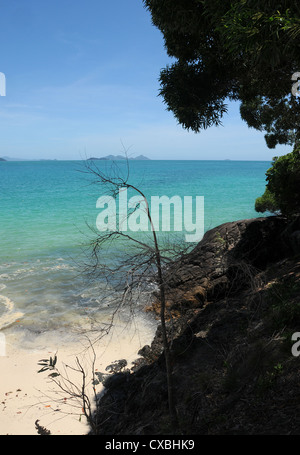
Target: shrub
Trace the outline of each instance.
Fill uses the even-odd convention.
[[[255,210],[258,212],[266,212],[277,213],[279,210],[278,204],[273,193],[272,193],[266,188],[265,192],[262,196],[257,198],[255,202]]]
[[[292,152],[280,157],[273,158],[272,166],[266,173],[267,186],[264,194],[260,197],[256,199],[255,206],[256,211],[261,212],[269,211],[273,213],[281,212],[284,215],[289,217],[292,215],[300,213],[300,145],[298,142],[295,146]]]

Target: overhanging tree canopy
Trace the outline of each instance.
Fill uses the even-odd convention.
[[[172,111],[180,124],[185,128],[198,132],[213,125],[219,125],[227,108],[226,101],[238,99],[241,103],[241,116],[250,126],[266,132],[267,145],[272,148],[281,143],[290,144],[300,139],[300,100],[291,93],[293,73],[300,71],[300,3],[292,0],[278,2],[265,0],[144,0],[144,4],[151,14],[153,23],[163,34],[167,53],[176,59],[175,63],[160,72],[161,93],[168,110]]]

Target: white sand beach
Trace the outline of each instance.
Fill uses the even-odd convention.
[[[57,334],[45,333],[38,348],[32,349],[16,347],[13,336],[6,336],[5,355],[0,356],[0,435],[39,435],[34,422],[50,431],[52,435],[84,435],[88,433],[89,427],[82,411],[82,400],[72,397],[72,392],[82,385],[82,375],[68,367],[76,368],[76,356],[88,375],[87,381],[89,385],[87,389],[90,396],[93,397],[93,385],[91,381],[91,374],[93,367],[94,353],[96,357],[94,371],[105,373],[106,366],[117,360],[126,359],[129,365],[140,356],[136,353],[143,345],[151,343],[153,336],[153,328],[146,325],[138,327],[134,325],[116,328],[107,336],[94,346],[94,350],[86,350],[92,338],[87,342],[86,337],[74,342],[65,342]],[[56,367],[63,376],[68,378],[67,387],[71,393],[64,391],[48,376],[52,371],[38,372],[41,367],[37,363],[42,359],[54,358],[57,353],[57,362]],[[104,388],[100,382],[96,387],[97,394]],[[56,380],[62,380],[59,375]],[[71,381],[75,386],[71,386]]]

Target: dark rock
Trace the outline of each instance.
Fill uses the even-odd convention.
[[[112,375],[107,376],[103,383],[106,389],[108,389],[111,393],[112,391],[113,390],[119,392],[121,391],[120,385],[122,385],[127,381],[128,377],[128,373],[126,372],[124,373],[116,373]]]
[[[296,218],[292,223],[282,216],[272,216],[264,218],[257,218],[226,223],[206,232],[201,242],[188,254],[179,261],[170,266],[166,273],[165,280],[167,288],[167,308],[174,317],[181,315],[184,311],[193,308],[202,308],[205,302],[230,296],[246,286],[251,284],[252,276],[258,270],[264,270],[269,264],[287,257],[300,251],[300,217]],[[160,307],[158,298],[153,310],[159,315]]]
[[[269,294],[269,283],[289,277],[298,284],[291,289],[293,299],[298,302],[300,283],[300,262],[295,255],[300,253],[299,244],[300,221],[297,217],[291,222],[282,217],[269,217],[226,223],[206,233],[202,241],[178,263],[172,264],[167,272],[167,288],[168,311],[173,313],[167,324],[167,331],[171,344],[173,367],[173,378],[182,434],[300,434],[299,427],[293,416],[299,414],[299,403],[295,397],[299,397],[299,360],[292,361],[290,350],[284,352],[285,341],[282,332],[276,334],[268,315],[272,310]],[[139,352],[140,358],[132,371],[111,376],[107,384],[108,391],[101,399],[98,418],[100,434],[169,434],[168,419],[168,397],[161,325],[158,329],[150,346],[146,345]],[[287,330],[297,330],[291,326]]]
[[[150,355],[151,351],[151,349],[149,345],[146,345],[138,351],[138,355],[139,355],[146,358]]]
[[[120,359],[122,360],[117,360],[115,361],[111,364],[106,367],[105,370],[111,373],[118,373],[124,369],[127,365],[127,363],[126,359]]]

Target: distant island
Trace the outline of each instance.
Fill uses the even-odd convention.
[[[15,158],[7,156],[5,156],[0,160],[3,161],[31,161],[24,158]]]
[[[56,159],[52,159],[48,158],[44,159],[42,158],[38,159],[18,158],[14,158],[6,156],[2,157],[4,158],[0,158],[0,161],[59,161]],[[123,155],[106,155],[108,156],[100,157],[93,157],[87,159],[89,160],[126,160],[127,158]],[[128,158],[128,160],[150,160],[149,158],[143,155],[138,155],[140,156]]]
[[[43,158],[39,159],[27,158],[17,158],[5,156],[2,158],[0,158],[0,161],[59,161],[56,159],[52,159],[48,158],[44,159]]]
[[[108,156],[98,158],[94,157],[89,158],[88,160],[124,160],[127,158],[125,157],[121,155],[106,155]],[[140,155],[134,158],[128,158],[130,160],[150,160],[150,159],[142,155]]]

